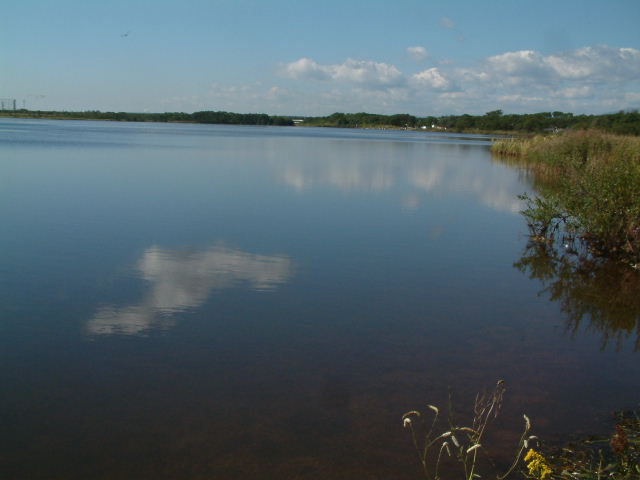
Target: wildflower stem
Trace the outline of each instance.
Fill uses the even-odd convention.
[[[421,455],[421,451],[417,441],[416,435],[412,423],[409,423],[409,427],[411,431],[412,438],[415,449],[419,459],[422,465],[425,477],[430,480],[430,475],[429,475],[426,463],[426,458]]]
[[[525,448],[524,441],[527,434],[530,428],[530,422],[528,421],[528,417],[525,416],[525,427],[518,444],[520,447],[517,453],[513,463],[507,471],[506,473],[501,476],[497,476],[498,480],[502,480],[512,473],[518,464],[521,456]]]
[[[445,448],[448,449],[448,445],[447,442],[443,442],[441,446],[439,451],[435,468],[435,472],[434,474],[436,479],[440,478],[439,477],[438,472],[439,474],[439,467],[442,454],[442,453]]]

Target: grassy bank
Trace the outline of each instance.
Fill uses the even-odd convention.
[[[636,265],[640,264],[640,138],[610,134],[592,130],[567,132],[561,135],[539,136],[528,138],[496,140],[491,150],[497,155],[519,158],[530,170],[544,178],[537,199],[525,197],[529,206],[524,212],[534,235],[550,240],[559,232],[574,236],[585,243],[592,254],[623,261]]]

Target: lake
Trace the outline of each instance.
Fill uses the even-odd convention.
[[[593,294],[580,296],[572,272],[554,270],[530,248],[518,194],[533,192],[533,179],[525,170],[491,159],[489,137],[421,132],[176,124],[0,119],[0,217],[2,221],[0,276],[0,477],[8,479],[418,478],[421,471],[401,414],[433,404],[446,411],[449,387],[462,424],[472,417],[474,396],[504,378],[508,387],[502,414],[492,426],[488,445],[500,469],[508,464],[527,413],[536,434],[551,444],[579,434],[610,432],[613,411],[639,406],[638,312],[633,303],[621,309]]]

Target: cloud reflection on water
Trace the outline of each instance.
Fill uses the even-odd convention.
[[[200,306],[204,303],[213,290],[231,288],[242,283],[248,283],[254,290],[268,290],[288,281],[292,274],[292,262],[288,257],[281,255],[266,256],[253,254],[221,246],[215,246],[203,251],[183,251],[169,250],[154,246],[145,251],[137,266],[140,277],[150,283],[149,291],[139,304],[123,307],[108,306],[101,308],[88,323],[87,330],[92,335],[107,335],[111,334],[138,335],[154,327],[167,327],[173,324],[171,317],[175,313]]]
[[[328,186],[344,192],[384,192],[396,187],[408,190],[400,201],[405,208],[417,208],[423,202],[425,193],[453,192],[474,195],[480,203],[496,211],[518,213],[524,206],[516,196],[522,192],[522,186],[511,170],[494,165],[490,168],[483,162],[475,159],[467,161],[453,160],[447,156],[434,156],[427,158],[412,158],[401,160],[390,158],[363,158],[356,155],[333,159],[312,159],[303,161],[299,159],[286,162],[278,162],[276,167],[281,181],[301,193],[305,192],[316,186]]]
[[[303,192],[319,184],[326,184],[344,192],[357,191],[383,191],[392,187],[395,182],[394,174],[390,170],[388,165],[382,165],[378,163],[371,163],[352,158],[343,158],[338,160],[329,160],[317,164],[301,163],[294,162],[285,164],[281,169],[280,176],[283,182],[299,192]]]

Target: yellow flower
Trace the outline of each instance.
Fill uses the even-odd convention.
[[[540,480],[545,480],[551,475],[552,471],[544,456],[532,449],[530,449],[524,459],[527,464],[528,471],[531,476]]]

